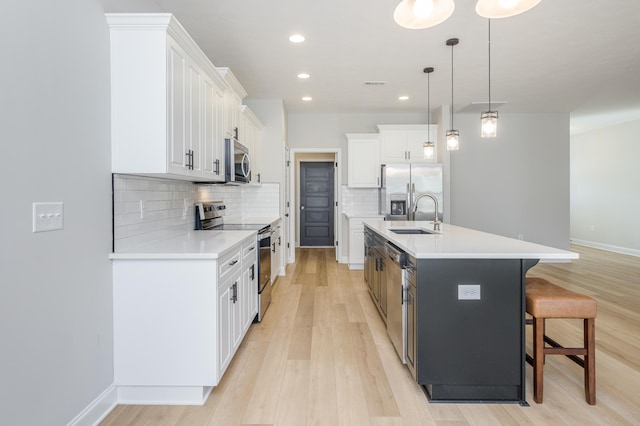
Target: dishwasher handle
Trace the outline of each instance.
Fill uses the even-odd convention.
[[[388,242],[384,244],[387,255],[389,259],[398,264],[402,267],[404,267],[404,261],[405,253],[395,246]]]

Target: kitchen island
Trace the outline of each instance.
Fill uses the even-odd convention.
[[[414,304],[409,310],[407,340],[414,353],[406,358],[415,362],[409,367],[417,382],[421,385],[432,402],[512,402],[526,405],[525,392],[525,274],[539,262],[559,262],[577,259],[578,255],[568,251],[441,223],[440,231],[433,231],[433,222],[381,221],[365,221],[365,232],[376,234],[405,252],[415,264],[416,278],[415,294],[394,301],[395,294],[389,296],[388,304],[409,300]]]

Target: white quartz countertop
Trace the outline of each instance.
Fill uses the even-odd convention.
[[[137,259],[216,259],[222,254],[237,244],[250,237],[256,239],[256,231],[192,231],[182,235],[143,245],[130,250],[110,254],[110,259],[116,260]]]
[[[579,257],[577,253],[533,243],[510,238],[443,223],[440,228],[440,232],[436,234],[421,234],[417,235],[397,234],[389,230],[395,228],[423,228],[427,230],[433,230],[433,222],[423,221],[394,221],[368,220],[363,223],[384,238],[415,257],[421,259],[540,259],[541,261],[554,262],[568,261]]]
[[[384,215],[367,213],[362,214],[356,213],[344,212],[343,215],[348,218],[373,218],[371,219],[380,218],[384,218]]]
[[[266,225],[275,225],[275,222],[279,221],[281,218],[276,216],[254,217],[230,216],[224,216],[224,224],[237,224]]]

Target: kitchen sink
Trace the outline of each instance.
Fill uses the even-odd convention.
[[[392,232],[398,234],[433,234],[436,232],[429,231],[424,229],[408,228],[397,228],[395,229],[388,229]]]

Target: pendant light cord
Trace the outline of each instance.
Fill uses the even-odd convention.
[[[491,111],[491,19],[488,19],[488,86],[489,109],[487,110]]]
[[[451,101],[452,99],[451,106],[451,129],[454,129],[453,116],[453,89],[454,85],[453,76],[453,67],[454,69],[453,60],[453,49],[454,45],[452,43],[451,48],[451,65],[452,63],[451,72]]]
[[[428,79],[428,111],[427,109],[428,117],[428,135],[427,142],[430,142],[430,73],[427,73]]]

